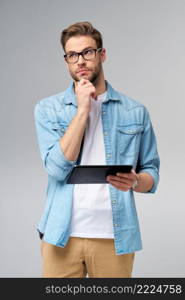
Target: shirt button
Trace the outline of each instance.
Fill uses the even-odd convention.
[[[106,131],[103,133],[106,135],[109,133]]]
[[[114,224],[114,227],[117,227],[117,224]]]
[[[103,112],[102,112],[104,116],[106,113],[104,110]]]
[[[112,156],[109,154],[106,155],[107,159],[108,158]]]
[[[116,202],[116,200],[113,200],[112,203],[115,204]]]

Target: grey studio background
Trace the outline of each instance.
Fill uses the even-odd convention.
[[[36,102],[43,98],[64,90],[70,82],[70,78],[64,64],[62,50],[59,40],[61,31],[70,24],[79,21],[89,21],[102,32],[104,39],[104,46],[107,50],[107,60],[104,64],[105,78],[117,89],[144,104],[149,110],[156,135],[161,162],[160,177],[160,183],[155,194],[135,194],[143,242],[143,250],[136,253],[133,277],[185,277],[185,262],[184,258],[185,248],[184,230],[185,220],[184,215],[185,205],[184,186],[185,142],[184,138],[185,86],[184,82],[185,74],[185,0],[116,0],[112,1],[100,0],[86,1],[80,0],[76,1],[22,0],[0,0],[0,59],[1,63],[0,74],[1,95],[0,108],[0,131],[1,143],[0,152],[1,164],[0,181],[1,185],[0,204],[0,277],[41,277],[41,267],[40,242],[36,230],[36,226],[40,218],[44,206],[47,182],[47,175],[41,163],[36,137],[33,113]]]

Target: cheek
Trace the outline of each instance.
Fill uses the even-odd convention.
[[[69,71],[73,71],[74,66],[72,64],[68,64],[68,69]]]
[[[74,66],[70,65],[68,65],[68,68],[69,72],[73,74],[74,72],[75,74],[76,68]]]
[[[99,61],[93,66],[93,70],[97,73],[100,72],[101,68],[101,61]]]

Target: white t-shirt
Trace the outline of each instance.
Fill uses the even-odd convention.
[[[92,238],[114,238],[113,230],[112,213],[111,202],[108,184],[74,184],[73,203],[70,236]],[[97,96],[97,100],[91,99],[91,109],[85,133],[84,142],[81,160],[81,165],[106,165],[102,126],[101,115],[101,103],[106,99],[106,92]]]

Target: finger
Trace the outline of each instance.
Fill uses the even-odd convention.
[[[136,178],[134,174],[132,173],[116,173],[117,176],[129,179],[135,179]]]
[[[85,89],[86,88],[93,87],[94,88],[92,84],[91,83],[87,83],[83,85]]]
[[[108,178],[108,182],[110,179],[110,181],[114,180],[115,181],[120,182],[124,184],[131,184],[132,180],[126,179],[122,177],[114,176],[113,177],[111,176],[109,177]]]
[[[136,173],[134,169],[132,169],[131,172],[136,175]]]
[[[111,185],[116,188],[123,191],[127,191],[131,188],[127,186],[126,186],[122,184],[122,185],[116,182],[113,181],[109,183],[111,184]]]
[[[114,180],[109,181],[110,184],[113,184],[117,187],[121,189],[130,188],[131,186],[131,184],[121,182]]]
[[[96,92],[92,92],[91,95],[91,97],[95,100],[97,100]]]
[[[90,81],[86,79],[83,78],[79,81],[80,85],[85,85],[90,83]]]
[[[133,178],[129,178],[124,176],[120,176],[116,175],[117,176],[111,175],[110,176],[109,174],[108,179],[111,179],[120,181],[124,182],[128,182],[128,183],[133,181]]]

